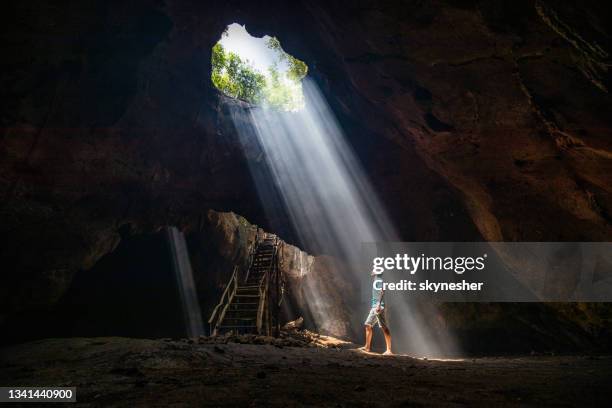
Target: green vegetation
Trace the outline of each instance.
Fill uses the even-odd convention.
[[[253,69],[247,62],[243,61],[237,54],[225,51],[222,45],[218,43],[213,47],[212,54],[212,81],[215,86],[229,96],[255,103],[261,103],[262,91],[266,84],[265,76]]]
[[[270,37],[267,42],[268,47],[276,52],[278,56],[279,62],[285,62],[288,64],[287,77],[295,82],[300,81],[306,76],[307,72],[307,65],[302,61],[286,53],[282,48],[280,44],[279,40],[274,37]]]
[[[278,40],[271,36],[265,44],[276,54],[276,62],[268,68],[268,72],[264,74],[255,69],[249,61],[241,59],[238,55],[226,50],[219,42],[213,47],[211,60],[212,66],[211,80],[216,87],[226,95],[252,103],[288,111],[296,111],[302,108],[304,104],[301,80],[307,75],[307,65],[302,61],[288,54],[282,49]]]

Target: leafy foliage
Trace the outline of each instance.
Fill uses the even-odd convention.
[[[267,77],[266,86],[264,90],[265,100],[268,105],[290,111],[299,110],[304,104],[300,80],[288,82],[282,80],[281,74],[276,66],[269,67],[269,76]]]
[[[218,43],[213,47],[212,54],[212,73],[211,78],[214,85],[220,90],[229,96],[255,103],[260,103],[263,96],[261,90],[265,87],[266,83],[265,77],[250,66],[247,62],[243,61],[237,54],[225,51],[222,45]]]
[[[302,61],[286,53],[282,48],[278,39],[274,37],[270,37],[267,41],[267,46],[271,49],[277,52],[279,60],[288,64],[288,69],[287,76],[294,81],[299,81],[305,77],[307,73],[307,65]]]
[[[276,53],[276,62],[269,68],[267,73],[263,74],[254,68],[247,60],[243,60],[235,53],[228,51],[218,42],[213,48],[211,60],[212,66],[212,73],[211,78],[214,85],[226,95],[253,103],[288,111],[295,111],[301,109],[304,104],[301,81],[307,75],[307,65],[302,61],[288,54],[281,48],[280,43],[276,38],[270,37],[265,44]],[[281,64],[285,70],[278,69]]]

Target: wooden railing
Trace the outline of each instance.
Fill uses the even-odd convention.
[[[260,241],[260,232],[265,235],[265,234],[261,228],[257,228],[256,231],[255,241],[250,251],[247,263],[247,268],[244,279],[245,283],[248,279],[249,275],[253,261],[253,259]]]
[[[223,293],[220,301],[214,309],[208,322],[209,326],[209,335],[217,335],[217,328],[220,322],[222,322],[226,312],[232,300],[236,293],[238,286],[238,266],[235,266],[231,277]]]
[[[278,255],[281,241],[275,235],[274,242],[274,249],[270,266],[266,272],[259,287],[259,302],[257,314],[257,333],[271,336],[278,336],[280,329],[279,318],[280,300],[281,294],[280,292],[281,276],[278,259]]]
[[[209,335],[216,335],[218,326],[222,322],[226,312],[231,302],[237,291],[239,279],[240,279],[239,266],[235,264],[232,275],[221,297],[220,301],[214,309],[208,321],[209,327]],[[256,231],[255,241],[251,249],[247,263],[247,270],[245,274],[245,282],[248,278],[248,274],[253,262],[253,258],[260,240],[260,236],[263,232],[262,228],[257,228]]]
[[[259,301],[257,313],[256,328],[257,326],[257,333],[262,334],[268,334],[266,329],[266,333],[263,333],[264,325],[264,311],[266,310],[267,298],[266,300],[267,294],[267,279],[268,277],[266,273],[259,287]]]
[[[273,277],[274,291],[275,295],[274,298],[273,321],[274,322],[272,335],[276,337],[280,336],[280,312],[282,303],[284,299],[285,287],[285,277],[283,273],[282,257],[284,244],[283,240],[279,240],[276,252],[277,253],[275,265],[275,274]]]
[[[282,301],[284,284],[280,262],[279,252],[282,250],[282,241],[278,237],[274,236],[273,252],[270,264],[266,271],[258,287],[259,297],[256,319],[256,329],[257,333],[270,336],[278,336],[280,332],[280,306]],[[208,322],[210,335],[217,335],[219,325],[222,323],[226,313],[237,291],[239,285],[238,282],[242,280],[238,265],[236,265],[219,303],[214,309]],[[250,253],[247,263],[248,267],[244,279],[246,283],[250,271],[253,265],[255,253],[260,242],[260,230],[258,228],[254,245]]]

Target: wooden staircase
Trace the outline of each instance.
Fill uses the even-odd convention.
[[[219,335],[231,332],[238,334],[254,333],[265,334],[264,322],[269,321],[269,316],[265,316],[269,313],[269,283],[274,273],[277,269],[276,258],[279,241],[275,235],[264,233],[263,239],[258,242],[251,256],[250,265],[244,279],[239,279],[236,269],[219,304],[215,309],[209,321],[212,335]],[[269,331],[269,324],[267,324],[267,331]]]

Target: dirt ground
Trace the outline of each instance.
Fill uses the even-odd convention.
[[[219,343],[207,339],[195,340],[150,339],[110,338],[87,338],[49,339],[0,349],[0,386],[77,386],[77,406],[155,407],[159,406],[292,407],[297,406],[330,407],[487,406],[609,406],[612,396],[612,357],[574,356],[543,356],[470,358],[450,361],[417,359],[409,356],[384,357],[376,354],[365,354],[353,348],[352,344],[320,341],[317,346],[287,342],[272,344]]]

